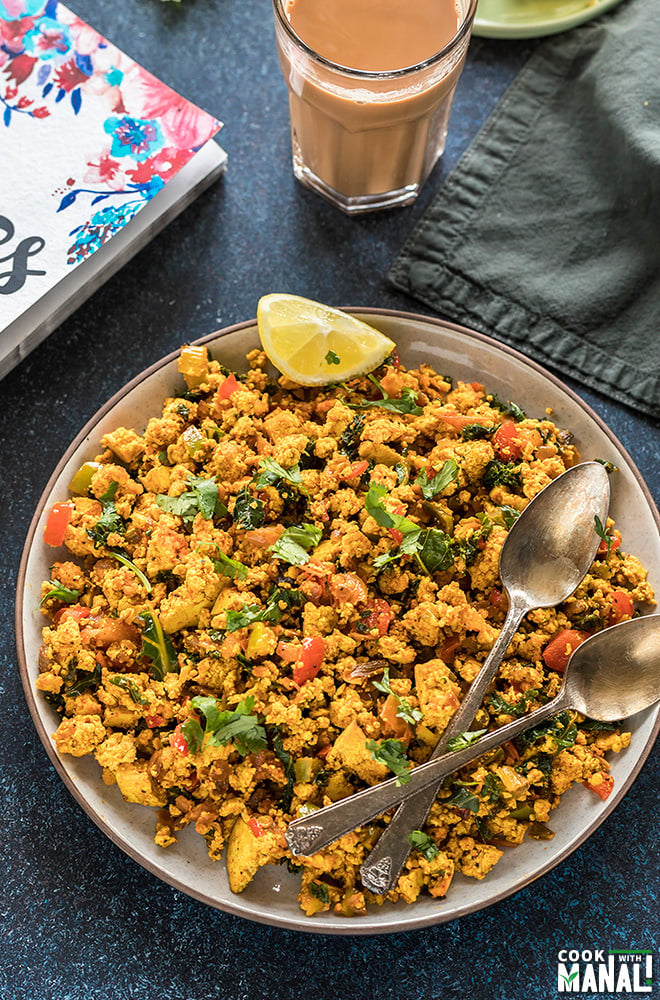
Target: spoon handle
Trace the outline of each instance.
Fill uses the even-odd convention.
[[[411,849],[408,837],[410,832],[422,827],[436,798],[440,781],[409,798],[402,803],[361,867],[361,880],[364,887],[375,894],[387,893],[395,884]],[[488,656],[458,709],[440,738],[430,759],[435,759],[446,752],[448,740],[463,732],[468,731],[491,683],[521,621],[530,608],[514,595],[510,600],[509,609],[499,635]]]
[[[366,823],[415,794],[431,787],[436,789],[439,782],[487,752],[516,737],[526,730],[538,725],[546,719],[571,706],[565,686],[553,700],[526,716],[521,717],[490,733],[473,744],[459,751],[449,752],[418,766],[411,771],[409,781],[403,785],[398,784],[399,778],[392,778],[294,821],[288,826],[285,836],[293,855],[309,856],[321,850],[347,833]]]

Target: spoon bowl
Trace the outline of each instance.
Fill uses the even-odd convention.
[[[464,749],[444,754],[412,769],[408,784],[399,785],[395,777],[290,823],[285,837],[293,854],[312,854],[415,794],[429,787],[436,788],[440,781],[490,751],[566,709],[573,709],[596,721],[611,722],[642,712],[660,699],[660,615],[656,614],[623,622],[592,636],[574,650],[566,668],[564,683],[558,695],[544,706],[490,733]]]

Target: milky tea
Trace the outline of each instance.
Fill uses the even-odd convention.
[[[354,213],[412,203],[444,148],[452,97],[464,62],[477,0],[273,0],[278,54],[289,95],[294,174],[299,180],[347,212]]]

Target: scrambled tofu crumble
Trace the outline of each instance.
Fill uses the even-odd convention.
[[[51,511],[50,543],[68,549],[42,586],[43,637],[37,686],[62,719],[53,738],[60,754],[94,755],[107,785],[116,784],[126,801],[156,808],[155,842],[166,849],[185,826],[194,825],[215,861],[224,853],[233,892],[242,892],[262,865],[283,863],[301,874],[300,905],[308,916],[329,910],[353,917],[382,902],[446,896],[455,871],[481,880],[508,849],[528,837],[552,838],[548,822],[564,791],[581,781],[604,799],[613,787],[606,755],[626,747],[631,736],[615,725],[595,724],[570,711],[481,758],[445,782],[423,830],[411,834],[412,852],[393,892],[377,897],[362,889],[358,871],[389,817],[355,831],[312,857],[293,860],[283,837],[288,821],[426,760],[497,638],[507,608],[498,575],[498,553],[516,516],[543,487],[580,459],[568,432],[496,398],[479,383],[455,382],[426,365],[408,372],[392,357],[373,375],[312,391],[266,374],[264,354],[252,351],[247,375],[235,375],[207,357],[205,348],[183,348],[180,366],[187,383],[142,430],[120,427],[101,438],[101,453],[74,476],[71,499]],[[640,560],[622,551],[620,534],[608,519],[593,567],[570,599],[556,609],[531,612],[520,627],[471,729],[493,729],[555,696],[570,651],[588,635],[654,601]]]

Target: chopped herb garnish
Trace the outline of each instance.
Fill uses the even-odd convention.
[[[391,696],[395,699],[398,705],[396,715],[410,725],[414,725],[423,718],[422,712],[418,709],[412,707],[409,700],[396,694],[391,687],[389,672],[389,667],[385,667],[383,673],[381,682],[374,679],[373,684],[376,689],[381,692]]]
[[[158,680],[162,680],[166,673],[173,672],[178,669],[178,663],[176,653],[169,637],[164,631],[156,614],[152,612],[144,612],[136,617],[136,622],[143,626],[141,655],[151,661],[151,674]]]
[[[479,423],[465,425],[461,432],[462,439],[466,441],[488,439],[493,435],[501,424],[496,424],[489,427]]]
[[[237,494],[233,510],[233,515],[234,522],[244,529],[249,530],[260,527],[264,524],[265,518],[265,507],[262,501],[257,498],[251,496],[246,486]]]
[[[328,350],[328,351],[325,357],[325,360],[328,365],[338,365],[342,362],[340,358],[333,350]]]
[[[105,545],[110,534],[123,534],[126,528],[126,522],[119,514],[115,505],[114,498],[119,488],[119,482],[112,481],[105,492],[99,499],[102,508],[102,512],[94,527],[86,531],[94,543],[95,548]]]
[[[524,746],[529,746],[538,741],[550,737],[557,745],[557,752],[572,747],[575,743],[577,736],[577,728],[568,711],[562,711],[547,724],[526,731],[518,738]]]
[[[412,848],[420,852],[428,861],[432,861],[439,852],[439,849],[433,839],[427,834],[420,830],[413,830],[408,836],[408,840]]]
[[[151,593],[152,589],[152,585],[146,576],[128,557],[121,553],[115,551],[111,551],[110,555],[133,572],[144,587],[147,593]]]
[[[424,409],[417,404],[417,394],[409,387],[403,387],[400,398],[390,397],[375,376],[369,373],[368,378],[380,390],[382,398],[377,400],[364,400],[357,404],[347,403],[352,408],[361,410],[375,407],[404,414],[421,415]]]
[[[347,455],[348,458],[353,459],[357,457],[360,440],[360,436],[366,419],[360,414],[356,414],[353,419],[350,425],[344,430],[339,439],[338,444],[339,451]]]
[[[262,487],[270,485],[276,485],[278,482],[283,481],[297,487],[302,490],[301,470],[298,464],[288,468],[282,466],[270,457],[265,457],[260,459],[259,464],[261,471],[257,478],[256,483],[257,487]]]
[[[205,520],[210,520],[215,516],[226,516],[228,508],[218,499],[218,487],[215,480],[192,476],[189,479],[190,490],[183,493],[176,497],[160,494],[156,496],[156,503],[161,509],[180,517],[186,524],[191,524],[197,514],[200,513]]]
[[[322,530],[313,524],[303,524],[288,527],[269,549],[275,557],[292,565],[302,565],[310,559],[309,550],[318,545],[322,536]]]
[[[139,687],[136,682],[122,675],[110,677],[110,683],[127,691],[131,700],[136,704],[145,706],[149,704],[149,699],[144,697],[141,692]]]
[[[505,463],[497,459],[495,459],[488,463],[484,472],[483,479],[484,486],[489,490],[498,485],[502,485],[514,490],[520,490],[522,483],[521,475],[514,462]]]
[[[204,742],[211,747],[223,746],[231,742],[243,756],[267,748],[266,730],[259,724],[258,717],[252,714],[255,702],[251,695],[239,703],[235,710],[220,710],[218,700],[210,696],[194,696],[189,705],[204,716],[206,726],[203,730],[199,722],[191,717],[182,724],[181,731],[185,737],[190,751],[197,752],[201,749]]]
[[[227,556],[216,544],[216,554],[211,557],[215,570],[218,575],[225,576],[232,579],[238,578],[242,580],[246,579],[248,572],[248,568],[241,562]]]
[[[494,408],[518,421],[524,420],[526,416],[524,412],[515,402],[509,401],[505,402],[501,400],[497,394],[493,394],[488,397],[491,407]]]
[[[452,796],[441,801],[443,805],[453,806],[455,808],[469,811],[476,814],[480,806],[480,801],[478,796],[472,792],[467,787],[460,785]]]
[[[451,737],[447,742],[447,750],[453,752],[461,750],[473,745],[487,732],[485,728],[480,730],[463,732],[454,737]]]
[[[384,739],[379,741],[368,740],[366,746],[374,760],[387,766],[396,777],[396,784],[400,786],[409,782],[411,762],[407,758],[404,745],[397,739]]]
[[[445,461],[439,472],[429,481],[426,470],[422,471],[415,480],[415,484],[419,486],[425,499],[431,500],[457,479],[459,469],[456,460],[452,458]]]
[[[266,605],[250,604],[244,605],[241,611],[228,610],[226,614],[226,632],[233,632],[257,622],[278,623],[285,612],[292,607],[298,607],[305,601],[301,591],[294,589],[275,588],[269,597]]]
[[[324,904],[329,904],[330,902],[328,887],[322,882],[313,881],[309,883],[309,888],[311,895],[320,901]]]
[[[52,589],[47,592],[41,600],[40,607],[50,600],[56,600],[62,603],[70,605],[76,602],[80,596],[81,591],[76,589],[68,588],[55,579],[51,583]]]
[[[605,527],[600,519],[598,515],[594,515],[594,522],[596,534],[607,545],[606,558],[608,562],[614,540],[613,535],[607,532]]]
[[[514,703],[508,701],[498,692],[492,692],[488,698],[488,707],[493,713],[500,714],[504,714],[516,717],[522,716],[527,710],[530,702],[536,699],[539,693],[537,689],[531,689],[521,693],[520,699]]]

